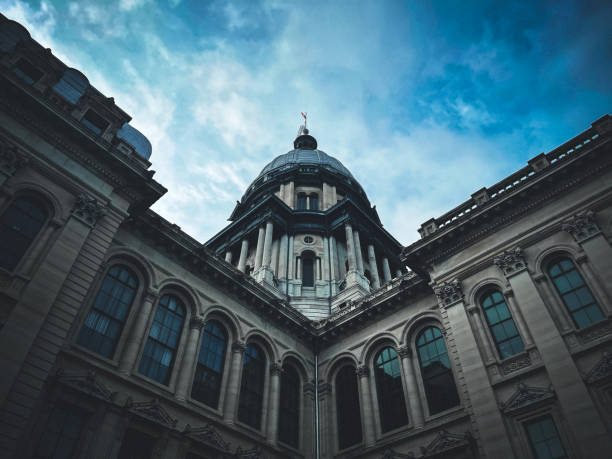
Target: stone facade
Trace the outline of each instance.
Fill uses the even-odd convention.
[[[317,149],[316,140],[303,130],[290,153],[275,159],[250,186],[232,214],[230,225],[203,245],[149,209],[167,191],[153,179],[146,139],[129,126],[130,116],[29,37],[27,30],[1,16],[0,83],[0,226],[9,239],[17,232],[30,238],[12,264],[7,257],[15,248],[1,244],[0,261],[0,458],[29,458],[54,450],[57,458],[134,458],[134,444],[142,458],[538,458],[537,448],[560,447],[569,458],[601,458],[612,449],[612,147],[612,118],[605,116],[567,143],[530,161],[527,166],[490,188],[481,189],[457,208],[422,225],[420,240],[404,248],[386,232],[360,185],[341,163]],[[105,310],[101,293],[117,266],[133,274],[129,300],[116,335],[107,351],[82,337],[95,312]],[[157,378],[144,367],[161,311],[170,296],[184,307],[170,352],[167,377]],[[204,364],[199,358],[210,346],[213,322],[225,331],[214,403],[196,396],[195,385]],[[18,202],[39,202],[42,219],[31,235],[10,219]],[[255,392],[260,406],[245,415],[244,393]],[[530,433],[544,422],[549,427],[546,446]],[[253,377],[253,348],[263,366],[260,383]],[[295,440],[291,440],[284,419],[296,420]],[[563,287],[558,279],[569,279],[570,287]],[[352,419],[341,418],[353,406]],[[287,386],[298,390],[290,398]],[[355,429],[346,437],[348,423]]]

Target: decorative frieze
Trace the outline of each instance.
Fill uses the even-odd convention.
[[[473,442],[473,438],[470,432],[468,431],[464,434],[453,434],[444,429],[443,428],[427,446],[421,448],[421,452],[424,457],[438,457],[440,454],[454,450],[470,449]]]
[[[434,286],[434,292],[438,298],[439,302],[444,306],[449,306],[457,302],[462,300],[464,295],[460,281],[457,279],[455,279],[450,282],[443,282],[440,284]]]
[[[591,325],[587,328],[576,331],[576,335],[582,344],[586,344],[597,339],[601,338],[605,336],[612,335],[612,321],[608,318],[596,323]]]
[[[591,370],[586,374],[584,378],[586,382],[590,384],[598,382],[607,379],[612,378],[612,353],[604,351],[603,356]]]
[[[524,259],[524,256],[520,247],[515,247],[515,248],[503,251],[503,252],[493,258],[493,263],[500,268],[506,277],[513,275],[526,269],[526,263]]]
[[[529,406],[542,402],[554,399],[555,395],[552,385],[546,388],[530,387],[523,383],[519,383],[516,390],[507,401],[502,403],[500,407],[504,414],[511,414]]]
[[[502,369],[504,376],[514,372],[522,369],[531,365],[531,359],[529,353],[525,352],[512,357],[504,361],[502,365]]]
[[[106,214],[106,210],[105,206],[94,198],[86,195],[87,194],[80,194],[77,198],[76,202],[72,211],[72,215],[73,215],[86,224],[92,227],[96,224],[97,220]]]
[[[115,394],[105,387],[101,382],[96,379],[96,373],[91,370],[83,372],[69,372],[62,369],[58,369],[55,375],[55,381],[60,384],[70,387],[88,395],[110,402]]]
[[[147,402],[133,402],[131,397],[129,397],[125,405],[129,412],[137,415],[172,429],[176,428],[177,419],[172,418],[162,406],[157,398]]]
[[[209,424],[199,427],[192,428],[188,423],[184,428],[183,434],[194,440],[224,451],[229,451],[230,443],[224,440],[214,427]]]
[[[562,230],[570,233],[576,242],[580,243],[594,235],[598,234],[600,230],[595,219],[595,214],[591,211],[586,211],[577,214],[565,221],[562,225]]]

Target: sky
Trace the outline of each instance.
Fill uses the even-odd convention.
[[[280,1],[126,0],[32,1],[0,0],[0,12],[27,27],[33,37],[67,64],[82,71],[97,88],[133,117],[131,124],[145,134],[153,144],[152,165],[156,180],[170,190],[152,208],[202,243],[221,230],[249,184],[269,161],[290,150],[305,111],[320,149],[339,159],[362,185],[387,230],[405,245],[417,240],[420,224],[454,208],[483,186],[490,186],[525,165],[530,157],[551,150],[589,127],[591,122],[612,111],[612,7],[611,1],[365,1]]]

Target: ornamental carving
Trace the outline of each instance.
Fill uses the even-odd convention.
[[[579,243],[592,236],[599,233],[600,230],[595,219],[595,214],[591,211],[586,211],[575,215],[567,220],[563,223],[561,229],[571,234],[574,239]]]
[[[473,441],[473,437],[469,431],[462,435],[450,433],[446,430],[442,429],[436,436],[433,441],[429,443],[426,447],[421,447],[421,452],[424,457],[428,457],[433,456],[438,457],[439,453],[455,449],[466,448],[470,448]]]
[[[194,329],[201,330],[204,328],[205,324],[206,323],[204,318],[200,316],[194,316],[189,320],[189,325],[190,329]]]
[[[526,264],[522,250],[518,247],[508,250],[506,250],[493,258],[493,263],[501,269],[506,277],[526,269]]]
[[[597,363],[587,374],[584,379],[589,384],[598,382],[608,378],[612,377],[612,353],[605,351],[602,358]]]
[[[356,368],[356,373],[358,377],[365,377],[369,376],[369,369],[367,366],[363,365],[360,366]]]
[[[62,369],[58,369],[56,376],[56,381],[59,383],[77,390],[88,395],[107,401],[111,401],[114,394],[96,379],[96,375],[94,371],[78,372],[68,372]]]
[[[72,212],[73,215],[91,227],[95,226],[97,220],[106,214],[106,207],[94,198],[81,193],[78,197]]]
[[[5,144],[0,145],[0,171],[9,176],[12,176],[19,169],[25,166],[29,161],[29,160],[20,155],[14,147],[11,147]]]
[[[246,350],[246,346],[245,342],[241,341],[237,341],[233,343],[231,348],[233,353],[244,353]]]
[[[582,344],[585,344],[608,335],[612,334],[612,323],[609,319],[605,319],[588,327],[584,329],[576,331],[576,335],[579,339]]]
[[[412,354],[411,350],[409,346],[403,346],[398,349],[398,353],[400,357],[401,358],[410,357]]]
[[[519,383],[517,389],[507,401],[501,404],[501,411],[506,414],[511,414],[526,407],[545,401],[551,400],[556,397],[551,385],[547,388],[532,387],[528,386],[523,383]]]
[[[148,402],[133,402],[130,396],[125,405],[129,412],[167,427],[174,429],[177,423],[177,419],[173,419],[161,405],[158,399],[154,399]]]
[[[264,459],[265,457],[260,447],[256,446],[250,449],[244,450],[240,447],[238,447],[235,453],[235,457],[239,459]]]
[[[187,436],[197,441],[214,447],[223,451],[229,451],[230,443],[224,440],[214,427],[208,423],[204,426],[194,428],[187,424],[183,432]]]
[[[279,376],[282,372],[282,367],[280,364],[276,363],[272,363],[271,365],[270,363],[270,374],[273,376]]]
[[[380,459],[411,459],[415,458],[415,457],[414,453],[410,452],[406,454],[398,453],[393,450],[394,449],[388,448],[387,448],[380,457]]]
[[[507,360],[503,362],[502,366],[502,370],[505,375],[514,372],[531,365],[531,359],[528,353],[522,353]]]
[[[463,299],[463,293],[461,284],[458,279],[455,279],[450,282],[444,282],[435,286],[434,287],[434,292],[443,306],[448,306],[459,301]]]

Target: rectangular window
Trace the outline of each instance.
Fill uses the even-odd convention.
[[[81,123],[97,134],[100,134],[105,131],[109,124],[108,122],[94,111],[89,109],[81,120]]]
[[[81,409],[59,401],[53,408],[48,420],[46,427],[33,457],[35,459],[60,459],[71,458],[75,452],[76,446],[87,417],[87,413]]]
[[[44,73],[24,58],[20,58],[13,69],[13,72],[25,82],[30,85],[32,85],[38,81],[42,77]]]
[[[567,455],[561,442],[558,432],[551,416],[550,415],[531,421],[525,424],[525,428],[527,433],[532,450],[536,459],[566,459]]]

